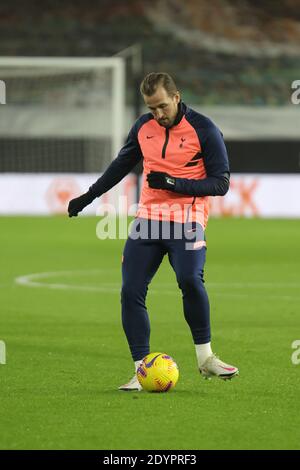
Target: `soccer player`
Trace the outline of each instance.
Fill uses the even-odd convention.
[[[143,160],[143,182],[137,215],[124,249],[122,269],[122,322],[136,370],[144,356],[149,354],[150,324],[145,302],[148,286],[166,254],[176,274],[178,285],[182,292],[184,316],[190,328],[195,347],[199,371],[206,378],[215,377],[230,379],[238,374],[237,367],[224,363],[212,352],[211,345],[209,301],[204,285],[203,273],[206,254],[206,245],[204,231],[208,220],[209,196],[224,196],[228,190],[230,177],[228,158],[221,132],[211,120],[188,107],[183,103],[173,79],[167,73],[149,73],[142,82],[140,89],[144,101],[150,112],[141,116],[131,128],[126,143],[101,177],[82,195],[70,201],[68,209],[70,217],[75,216],[96,198],[109,190],[131,171],[137,163]],[[142,390],[135,374],[129,382],[119,387],[120,391]]]

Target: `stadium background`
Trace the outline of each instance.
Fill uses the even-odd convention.
[[[298,0],[270,1],[197,0],[135,1],[26,1],[14,1],[0,6],[0,79],[6,83],[6,104],[0,104],[0,184],[1,308],[0,338],[7,346],[7,364],[0,365],[1,391],[1,427],[0,448],[96,448],[109,449],[299,448],[299,420],[296,406],[300,367],[291,361],[293,341],[300,339],[299,307],[300,105],[292,102],[293,82],[300,79],[300,9]],[[239,383],[203,385],[195,373],[188,331],[183,333],[180,300],[172,273],[164,263],[148,295],[153,327],[153,347],[174,355],[180,366],[181,379],[173,395],[122,397],[114,390],[130,373],[130,363],[119,320],[119,261],[124,240],[97,240],[96,233],[95,204],[84,213],[91,216],[69,221],[65,215],[68,199],[84,190],[104,170],[113,156],[111,101],[113,92],[110,71],[101,76],[102,89],[90,88],[93,81],[66,66],[64,71],[7,66],[6,58],[76,58],[123,57],[126,73],[123,137],[144,108],[137,89],[145,72],[163,70],[173,75],[186,103],[212,118],[222,130],[229,153],[232,175],[231,191],[224,199],[214,198],[208,231],[209,249],[207,283],[212,304],[215,344],[225,358],[241,366]],[[125,194],[136,200],[141,167],[97,203],[116,203],[117,195]]]

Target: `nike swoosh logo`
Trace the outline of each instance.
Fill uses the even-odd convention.
[[[161,355],[160,354],[156,355],[148,364],[145,364],[146,368],[148,368],[152,367],[153,364],[157,358],[158,357]]]
[[[147,139],[150,139],[154,137],[155,136],[146,136]]]

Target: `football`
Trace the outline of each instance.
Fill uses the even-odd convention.
[[[158,353],[151,353],[145,356],[137,371],[137,375],[139,382],[144,390],[150,392],[166,392],[174,388],[178,380],[179,372],[176,362],[167,354],[156,352]]]

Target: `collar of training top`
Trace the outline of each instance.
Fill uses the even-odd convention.
[[[186,106],[181,100],[178,104],[178,111],[176,117],[172,126],[170,127],[173,127],[179,124],[186,111]]]

